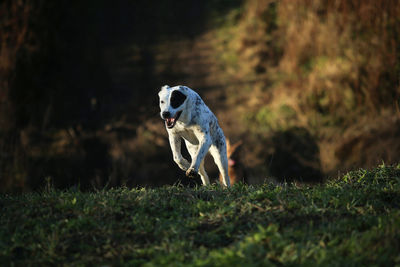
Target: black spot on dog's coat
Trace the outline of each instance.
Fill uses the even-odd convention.
[[[198,95],[196,98],[195,105],[198,106],[202,104],[202,101],[200,97]]]
[[[193,114],[193,118],[198,118],[200,115],[200,111],[201,113],[200,109],[202,102],[201,98],[198,96],[197,96],[195,101],[195,105]]]
[[[182,93],[179,91],[176,90],[172,92],[171,96],[170,103],[173,108],[176,108],[183,104],[183,103],[186,99],[186,95]]]

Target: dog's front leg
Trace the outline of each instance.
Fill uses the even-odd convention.
[[[204,135],[203,135],[201,140],[199,140],[199,144],[198,149],[194,155],[193,155],[191,164],[189,168],[186,172],[186,176],[190,177],[194,177],[198,175],[198,171],[201,163],[208,151],[211,145],[211,139],[210,135],[206,134]]]
[[[169,140],[173,155],[173,158],[176,164],[184,171],[188,170],[190,163],[184,158],[183,157],[181,153],[181,146],[182,138],[179,136],[173,134],[169,134]]]

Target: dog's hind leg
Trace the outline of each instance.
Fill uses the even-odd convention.
[[[225,146],[221,146],[221,148],[217,148],[216,146],[212,145],[209,150],[214,160],[214,161],[218,168],[222,176],[222,180],[223,184],[227,187],[230,187],[230,180],[228,172],[228,161],[226,153],[226,144]]]
[[[203,185],[209,185],[210,183],[209,178],[205,170],[204,165],[204,158],[200,165],[199,170],[199,171]]]

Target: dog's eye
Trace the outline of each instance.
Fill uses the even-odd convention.
[[[166,103],[164,101],[160,101],[161,105],[162,104]]]

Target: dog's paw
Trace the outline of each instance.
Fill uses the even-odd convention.
[[[189,168],[186,172],[186,176],[190,178],[194,178],[199,177],[199,175],[193,168]]]

